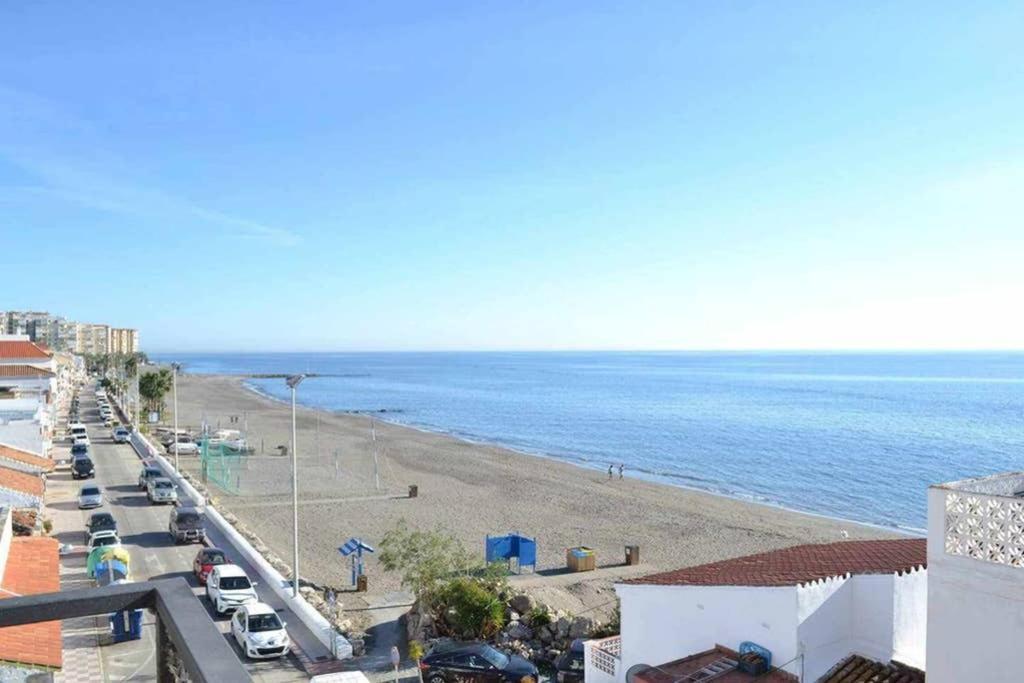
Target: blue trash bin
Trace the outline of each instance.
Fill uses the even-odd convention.
[[[142,610],[132,610],[130,611],[124,611],[112,614],[109,617],[111,633],[115,643],[141,639],[142,615]]]

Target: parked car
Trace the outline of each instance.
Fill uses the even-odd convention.
[[[173,482],[169,479],[160,477],[161,478],[151,478],[147,484],[147,497],[151,503],[176,503],[178,498],[177,494],[177,490]]]
[[[138,485],[141,490],[146,490],[148,483],[151,479],[164,477],[162,470],[154,466],[144,465],[141,470],[138,479]]]
[[[160,443],[165,447],[173,443],[175,433],[173,429],[166,428],[162,428],[158,433]],[[178,439],[181,440],[192,441],[193,439],[187,430],[181,429],[177,430]]]
[[[113,416],[107,415],[109,416],[104,417],[102,421],[103,425],[108,428],[113,427],[114,421]]]
[[[167,445],[166,450],[168,454],[175,454],[175,447],[177,447],[177,455],[198,455],[200,450],[199,445],[190,440],[184,441],[179,440],[177,444],[173,442]]]
[[[89,453],[89,446],[83,443],[76,443],[71,446],[71,452],[72,461],[77,456],[87,456]]]
[[[556,683],[584,683],[584,639],[574,639],[571,644],[569,649],[565,651],[555,660],[556,678]]]
[[[90,439],[87,434],[83,434],[74,436],[72,440],[72,445],[83,445],[87,446],[91,445]]]
[[[527,660],[517,655],[508,655],[483,642],[471,643],[453,643],[438,644],[422,659],[420,666],[423,680],[429,683],[455,683],[466,680],[471,680],[475,683],[493,682],[522,683],[537,683],[539,676],[538,668]]]
[[[239,646],[247,657],[255,659],[272,658],[286,655],[290,645],[289,637],[285,629],[286,623],[282,622],[273,608],[263,602],[254,602],[238,607],[231,621],[231,632]]]
[[[176,507],[171,510],[169,522],[169,532],[174,542],[197,542],[202,543],[205,539],[205,532],[203,514],[197,507]]]
[[[99,507],[103,505],[103,497],[101,489],[97,486],[85,486],[80,489],[78,504],[79,509],[85,509]]]
[[[95,471],[93,463],[87,455],[81,455],[79,456],[74,456],[71,465],[71,473],[73,479],[85,479],[95,477]]]
[[[112,440],[116,443],[128,443],[130,440],[131,433],[125,426],[115,426],[112,430]]]
[[[206,594],[217,615],[221,616],[245,604],[257,602],[258,598],[255,589],[255,585],[249,579],[242,568],[232,564],[223,564],[214,567],[207,577]]]
[[[70,439],[74,440],[75,437],[82,436],[87,436],[87,430],[85,425],[79,422],[73,422],[68,425],[67,433]]]
[[[200,549],[195,558],[193,565],[193,571],[200,585],[205,585],[208,576],[214,567],[227,563],[226,555],[222,549],[214,547],[209,547]]]
[[[91,514],[85,526],[85,541],[87,544],[92,534],[101,531],[117,531],[117,526],[116,521],[109,512],[99,512]]]
[[[88,543],[90,550],[101,546],[116,545],[120,545],[121,541],[116,531],[110,530],[100,530],[90,535]]]

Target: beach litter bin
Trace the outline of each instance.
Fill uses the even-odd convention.
[[[117,643],[141,639],[141,631],[143,610],[128,610],[114,613],[109,616],[111,634],[114,643]]]
[[[625,563],[627,566],[638,565],[640,562],[640,547],[637,545],[627,545],[625,548]]]
[[[356,584],[356,592],[368,592],[368,580],[366,574],[362,574],[357,577]]]
[[[567,549],[566,558],[567,569],[572,572],[578,572],[591,571],[596,569],[596,555],[595,551],[587,547],[581,546]]]
[[[408,494],[408,498],[416,498],[418,495],[418,485],[409,485]]]

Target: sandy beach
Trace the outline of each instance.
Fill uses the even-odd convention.
[[[341,587],[348,584],[348,566],[335,549],[353,535],[373,545],[402,518],[415,527],[446,527],[483,555],[485,536],[516,531],[537,538],[539,571],[563,567],[566,548],[583,544],[596,550],[601,571],[590,575],[608,582],[617,576],[648,573],[803,543],[839,541],[842,537],[863,538],[895,536],[886,530],[761,505],[628,477],[608,479],[608,473],[374,420],[375,443],[369,415],[337,414],[300,407],[298,411],[298,442],[302,576],[309,581]],[[291,558],[290,458],[281,456],[277,446],[289,444],[290,407],[247,389],[238,377],[182,375],[177,382],[180,422],[195,427],[205,420],[214,427],[245,429],[256,452],[225,474],[218,504],[235,514],[283,558]],[[387,575],[371,558],[367,567],[373,593],[398,589],[397,578]],[[642,565],[621,567],[626,544],[641,546]],[[197,458],[182,456],[182,469],[198,473]],[[552,582],[580,581],[588,575],[550,578]],[[406,497],[411,483],[420,488],[417,498]],[[539,576],[529,582],[548,580]]]

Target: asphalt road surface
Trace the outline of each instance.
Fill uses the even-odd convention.
[[[109,511],[116,519],[122,544],[131,552],[131,576],[137,581],[182,577],[192,586],[197,599],[202,603],[256,682],[304,681],[309,679],[294,653],[278,659],[248,660],[230,634],[229,619],[216,616],[192,572],[193,561],[201,546],[197,544],[180,545],[173,542],[168,532],[170,505],[152,505],[137,484],[142,462],[129,444],[113,444],[109,429],[101,424],[92,392],[85,386],[81,394],[82,416],[85,420],[92,445],[90,449],[96,471],[95,483],[104,491],[105,503],[101,510]],[[142,640],[108,645],[101,648],[104,672],[108,680],[156,681],[156,663],[154,641],[155,629],[154,616],[146,612]],[[300,638],[315,653],[315,645],[308,640],[313,637],[267,587],[257,586],[261,599],[277,609],[293,640]],[[216,531],[207,528],[212,543],[225,550],[229,560],[242,566],[253,580],[258,582],[259,578],[231,547],[222,545],[225,541]],[[94,510],[82,512],[83,530],[86,519]]]

